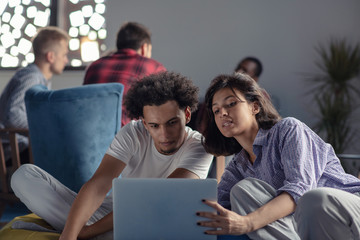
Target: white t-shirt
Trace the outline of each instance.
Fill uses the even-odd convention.
[[[204,180],[207,176],[213,156],[205,152],[204,148],[201,143],[201,134],[188,127],[185,128],[187,136],[183,144],[177,152],[172,155],[164,155],[158,152],[155,146],[152,138],[145,128],[141,120],[135,121],[133,120],[119,130],[106,153],[122,161],[126,164],[121,176],[125,178],[167,178],[176,168],[184,168],[194,173]]]

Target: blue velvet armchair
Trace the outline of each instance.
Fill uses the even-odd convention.
[[[121,110],[123,89],[123,85],[119,83],[108,83],[106,84],[95,84],[59,90],[49,90],[45,87],[41,85],[34,86],[26,92],[25,101],[28,120],[30,137],[33,154],[34,163],[52,175],[62,183],[71,189],[77,192],[86,181],[90,179],[100,163],[102,158],[117,132],[121,126]]]

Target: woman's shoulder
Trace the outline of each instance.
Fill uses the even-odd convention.
[[[293,117],[287,117],[282,119],[278,122],[278,123],[273,126],[275,126],[279,128],[289,127],[302,126],[304,123],[297,119]]]
[[[293,117],[287,117],[282,119],[271,128],[269,132],[273,135],[281,136],[285,135],[289,132],[298,131],[300,130],[301,132],[304,128],[305,124],[299,120]]]

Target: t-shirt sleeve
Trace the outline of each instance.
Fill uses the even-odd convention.
[[[324,170],[326,162],[319,159],[319,152],[327,151],[326,144],[308,128],[303,124],[299,122],[289,125],[284,125],[287,129],[281,132],[280,140],[281,154],[281,163],[283,167],[285,176],[284,185],[278,189],[278,194],[285,191],[291,195],[296,203],[303,194],[312,189],[316,188],[318,182]]]
[[[137,150],[137,146],[140,144],[137,144],[138,139],[136,135],[137,135],[136,128],[135,130],[136,121],[132,121],[126,125],[119,130],[108,149],[107,148],[106,154],[110,155],[119,160],[120,160],[126,164],[128,164],[131,159],[133,155]]]
[[[184,153],[181,157],[181,159],[177,168],[184,168],[194,173],[200,177],[198,178],[204,179],[207,177],[210,166],[214,156],[206,152],[201,142],[201,136],[199,133],[199,137],[195,137],[190,139],[186,144],[187,146],[185,150],[184,148]]]

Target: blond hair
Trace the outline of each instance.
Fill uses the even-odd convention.
[[[35,57],[36,58],[43,57],[47,52],[52,51],[53,51],[58,47],[61,40],[64,40],[68,42],[70,39],[69,35],[63,30],[57,27],[52,26],[48,26],[40,29],[37,34],[33,39],[32,46],[33,44],[33,50]]]

